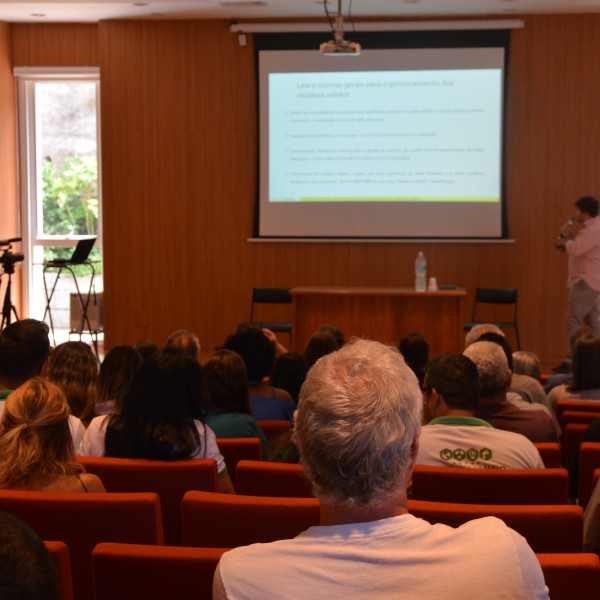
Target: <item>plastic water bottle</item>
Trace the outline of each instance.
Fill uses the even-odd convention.
[[[418,292],[422,292],[426,291],[427,265],[427,263],[422,251],[419,252],[415,261],[415,290]]]

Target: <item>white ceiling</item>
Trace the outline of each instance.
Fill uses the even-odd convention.
[[[15,22],[94,22],[105,19],[142,18],[155,18],[246,19],[295,18],[324,17],[323,0],[105,0],[73,0],[65,2],[57,2],[52,0],[36,2],[0,0],[0,21]],[[600,0],[352,0],[351,13],[355,18],[368,17],[420,17],[435,18],[443,16],[463,17],[476,15],[487,16],[491,15],[507,17],[513,15],[555,13],[589,13],[600,12]],[[337,0],[327,0],[330,12],[337,12]],[[342,12],[347,16],[349,0],[342,0]]]

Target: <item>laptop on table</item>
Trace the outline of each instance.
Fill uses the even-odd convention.
[[[43,263],[48,266],[55,266],[81,264],[87,261],[93,247],[97,238],[96,237],[92,237],[79,240],[73,251],[71,257],[64,259],[55,259]]]

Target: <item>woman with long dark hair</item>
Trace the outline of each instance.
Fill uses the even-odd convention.
[[[134,376],[125,395],[119,412],[95,418],[88,429],[80,448],[80,454],[90,456],[105,456],[162,460],[180,460],[202,458],[214,458],[217,463],[221,491],[233,491],[224,460],[218,448],[214,432],[202,422],[200,404],[201,382],[201,368],[197,361],[179,350],[165,348],[144,362]]]

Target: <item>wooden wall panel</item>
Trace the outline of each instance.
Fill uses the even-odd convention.
[[[105,278],[106,346],[149,338],[161,343],[174,328],[191,327],[199,333],[205,350],[213,347],[247,315],[252,285],[334,285],[403,286],[412,285],[415,255],[422,249],[427,257],[430,275],[472,291],[476,285],[517,286],[521,293],[522,343],[548,361],[559,359],[565,344],[566,260],[553,249],[554,237],[580,194],[600,194],[598,169],[600,73],[596,64],[600,51],[600,15],[524,16],[525,28],[513,31],[508,85],[507,160],[508,222],[512,243],[487,244],[433,243],[251,243],[256,183],[256,89],[251,35],[247,47],[240,47],[224,21],[106,21],[98,24],[98,62],[101,68]],[[95,63],[93,43],[80,26],[15,26],[15,64]],[[64,45],[62,50],[51,50],[50,41]]]
[[[17,184],[16,128],[16,111],[15,84],[12,72],[12,34],[11,27],[8,23],[0,22],[0,239],[6,239],[19,236],[19,218]],[[21,316],[21,306],[19,272],[14,275],[11,299]],[[0,288],[0,303],[4,299],[6,280],[3,276]],[[14,250],[20,250],[20,246],[16,245]]]
[[[97,28],[97,24],[63,24],[59,23],[41,24],[35,24],[22,23],[12,25],[14,41],[14,66],[98,66]]]

